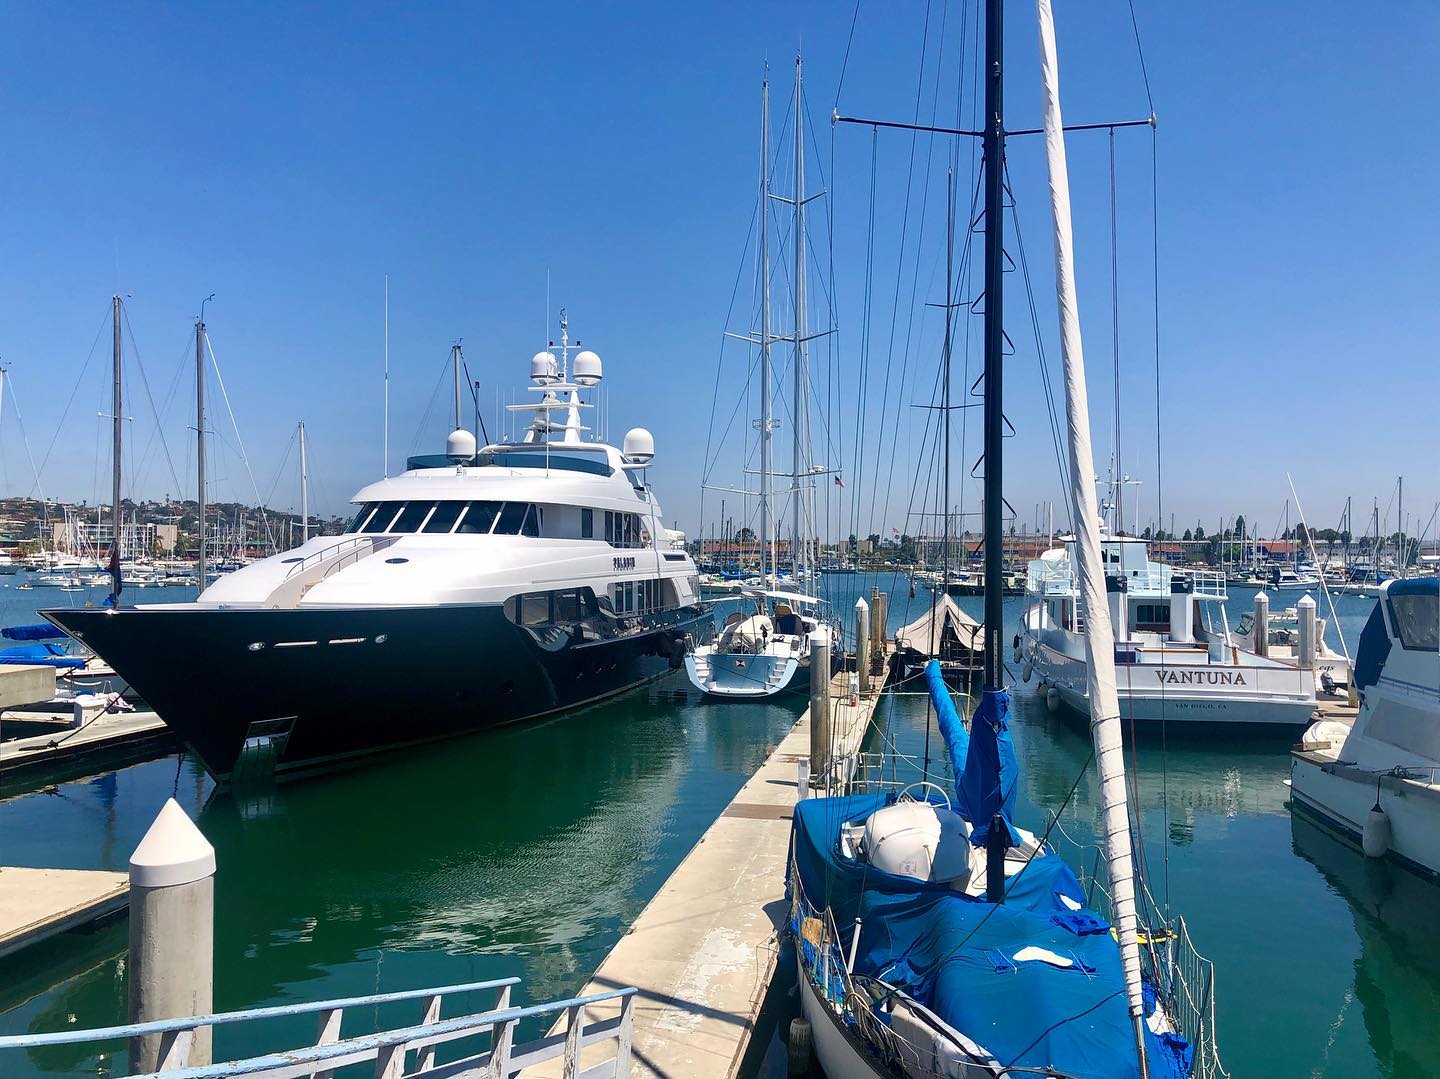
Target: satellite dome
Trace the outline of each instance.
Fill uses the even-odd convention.
[[[456,429],[447,436],[446,445],[446,456],[452,461],[456,462],[467,461],[473,458],[476,452],[476,439],[472,433],[463,429]]]
[[[636,427],[628,431],[624,437],[623,444],[623,456],[629,462],[637,464],[648,464],[653,458],[655,454],[654,438],[648,430]]]
[[[575,382],[582,386],[590,387],[595,385],[603,378],[603,371],[600,357],[594,351],[586,350],[575,356],[572,373]]]
[[[554,382],[557,378],[557,360],[554,354],[548,351],[543,351],[533,355],[531,379],[538,384],[542,385]]]

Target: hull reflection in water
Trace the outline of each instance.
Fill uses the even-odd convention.
[[[526,1000],[556,999],[578,989],[653,894],[795,719],[804,699],[710,707],[673,675],[635,694],[553,720],[405,753],[382,768],[339,772],[245,797],[221,789],[198,814],[198,825],[217,850],[215,1007],[227,1009],[515,975],[524,978]],[[39,975],[22,996],[10,993],[0,967],[0,1012],[34,1001],[13,1016],[0,1016],[0,1031],[59,1029],[124,1021],[123,925],[72,964],[73,981]],[[107,860],[98,853],[103,840],[87,831],[77,843],[71,864],[119,867],[173,786],[174,760],[121,772],[120,808],[130,812]],[[117,1064],[31,1059],[18,1075],[124,1074],[122,1046]],[[276,1044],[297,1044],[314,1034],[313,1017],[274,1027]],[[38,836],[12,847],[16,861],[46,864],[47,848]],[[196,781],[210,785],[191,759],[180,782],[182,804],[193,813],[199,801],[185,796]],[[242,1050],[219,1031],[215,1054]],[[77,783],[60,790],[76,802],[85,797]],[[0,829],[8,813],[19,801],[0,804]],[[356,1015],[357,1031],[373,1017]]]
[[[1350,905],[1360,949],[1354,964],[1353,998],[1359,1002],[1370,1046],[1384,1074],[1399,1076],[1431,1075],[1435,1070],[1435,1017],[1440,1014],[1440,922],[1435,918],[1440,895],[1436,885],[1384,860],[1367,859],[1322,826],[1299,814],[1292,816],[1294,850],[1299,857],[1312,864],[1328,885]]]

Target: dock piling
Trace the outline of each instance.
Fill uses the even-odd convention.
[[[1310,594],[1306,592],[1296,604],[1298,620],[1297,662],[1300,668],[1309,670],[1315,668],[1317,649],[1316,632],[1317,628],[1316,615],[1316,602]]]
[[[1268,657],[1268,639],[1269,633],[1268,626],[1269,600],[1267,594],[1261,589],[1254,597],[1253,620],[1253,634],[1254,652],[1261,657]]]
[[[862,698],[870,695],[870,680],[869,647],[871,631],[869,621],[870,609],[863,596],[856,600],[855,608],[856,666],[859,694]]]
[[[810,647],[810,777],[816,785],[823,788],[829,786],[831,749],[830,694],[831,671],[830,666],[830,645],[812,637]],[[805,794],[802,787],[801,798]]]
[[[214,849],[174,799],[168,799],[130,858],[129,983],[129,1021],[133,1023],[208,1014],[212,1011],[213,967]],[[130,1039],[129,1064],[131,1072],[146,1073],[169,1067],[206,1065],[211,1062],[211,1033],[208,1025],[179,1033],[189,1035],[187,1047],[177,1034],[149,1034]]]

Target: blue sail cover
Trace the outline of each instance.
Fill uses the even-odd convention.
[[[1006,1068],[1052,1069],[1063,1075],[1130,1078],[1139,1074],[1118,946],[1105,923],[1082,909],[1084,891],[1064,860],[1053,854],[1039,857],[1011,880],[1003,906],[935,884],[894,876],[844,856],[837,845],[841,824],[860,822],[894,796],[881,794],[804,800],[797,805],[793,823],[790,887],[804,898],[798,911],[831,909],[835,924],[844,927],[862,921],[853,974],[893,984],[991,1053]],[[1189,1045],[1175,1036],[1158,1037],[1146,1030],[1149,1074],[1157,1079],[1188,1075],[1194,1055]],[[1063,966],[1025,951],[1031,947],[1061,958]]]
[[[37,665],[48,666],[60,669],[77,669],[85,666],[86,660],[82,657],[68,655],[56,646],[42,643],[33,643],[6,648],[0,651],[0,665]]]
[[[21,641],[30,641],[60,639],[68,636],[65,632],[48,623],[42,623],[0,628],[0,635],[7,639]]]
[[[968,751],[969,737],[960,719],[943,677],[941,666],[938,660],[932,659],[925,666],[925,680],[937,718],[937,726],[947,748],[952,775],[958,778],[963,773]],[[961,814],[971,819],[962,806]]]
[[[1018,778],[1018,766],[1008,724],[1009,694],[1002,690],[986,689],[971,719],[969,745],[963,771],[957,780],[957,797],[972,825],[972,843],[984,846],[994,816],[999,813],[1009,826],[1013,820],[1016,782]],[[1020,840],[1011,830],[1012,845]]]

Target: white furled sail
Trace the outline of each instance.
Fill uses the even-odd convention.
[[[1043,91],[1044,128],[1053,222],[1057,295],[1066,397],[1070,483],[1076,535],[1077,577],[1086,633],[1091,727],[1101,786],[1101,805],[1114,919],[1123,963],[1125,987],[1143,1061],[1143,1005],[1132,849],[1121,730],[1114,664],[1114,638],[1108,610],[1101,549],[1083,353],[1075,281],[1071,213],[1052,7],[1051,0],[1037,0]]]

